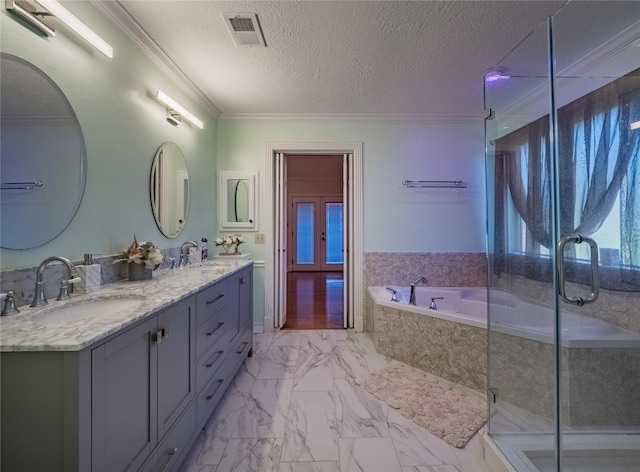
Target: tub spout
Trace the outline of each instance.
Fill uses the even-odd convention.
[[[390,287],[386,287],[386,290],[390,291],[392,294],[391,302],[392,301],[397,302],[399,301],[397,295],[397,290],[394,289]]]
[[[428,283],[426,278],[424,277],[420,277],[410,285],[410,295],[409,304],[414,306],[416,305],[415,296],[415,286],[419,283],[424,283],[424,284]]]

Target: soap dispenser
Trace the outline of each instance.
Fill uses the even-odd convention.
[[[80,282],[74,284],[74,293],[84,294],[94,292],[101,289],[101,264],[93,264],[93,255],[98,255],[93,253],[84,253],[84,261],[82,265],[76,267],[76,271],[81,280]]]

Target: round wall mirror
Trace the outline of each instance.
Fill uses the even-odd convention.
[[[151,169],[150,192],[151,204],[155,220],[160,230],[166,237],[173,238],[177,237],[184,227],[188,216],[190,196],[189,176],[184,156],[180,149],[175,143],[168,142],[161,145],[155,155]]]
[[[63,232],[75,215],[82,199],[86,181],[86,150],[80,125],[72,107],[64,94],[51,78],[32,64],[18,57],[5,53],[0,53],[0,104],[0,189],[0,226],[0,246],[11,249],[28,249],[43,245]]]

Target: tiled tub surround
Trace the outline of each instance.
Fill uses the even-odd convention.
[[[0,292],[5,293],[13,290],[17,307],[21,310],[23,305],[29,305],[32,300],[35,288],[36,274],[37,267],[27,267],[29,268],[11,269],[0,272]],[[101,265],[101,282],[102,286],[124,279],[128,279],[128,270],[126,262],[113,263],[117,256],[93,257],[93,263]],[[49,300],[54,300],[58,293],[61,280],[66,276],[66,269],[63,264],[55,262],[48,265],[44,272],[45,292]],[[161,249],[164,257],[162,265],[158,270],[170,267],[170,258],[174,257],[177,265],[179,261],[180,248]],[[72,261],[76,267],[83,265],[83,260]],[[71,290],[73,295],[73,286]]]
[[[478,391],[486,391],[486,356],[487,344],[486,327],[474,326],[414,312],[406,303],[390,302],[390,294],[382,287],[369,287],[366,306],[367,312],[373,314],[372,330],[371,335],[377,351],[383,355],[405,363],[451,381],[461,384]],[[428,286],[427,290],[438,290]],[[482,322],[486,325],[486,317]]]
[[[400,302],[391,302],[391,294],[383,287],[369,287],[368,309],[374,313],[373,340],[378,352],[434,374],[481,391],[486,388],[486,293],[483,289],[416,287],[416,299],[419,306],[409,306],[407,292],[399,294]],[[564,318],[564,335],[562,348],[564,421],[571,426],[628,426],[640,424],[638,379],[640,375],[640,335],[593,318],[567,313]],[[492,295],[492,329],[490,343],[492,366],[491,386],[499,400],[549,418],[553,410],[553,332],[550,328],[552,314],[551,310],[531,300],[496,290]],[[437,300],[440,309],[436,312],[426,308],[432,296],[444,296],[445,300]]]
[[[58,302],[54,297],[49,297],[49,306],[32,308],[27,305],[20,307],[20,313],[15,315],[0,317],[0,351],[6,352],[19,351],[78,351],[151,315],[179,300],[252,263],[252,261],[239,260],[221,263],[209,260],[203,267],[191,267],[180,269],[158,269],[150,281],[137,282],[121,281],[106,285],[100,291],[89,294],[73,295],[71,300]],[[47,313],[57,308],[80,303],[89,300],[119,297],[140,297],[144,300],[135,310],[119,312],[107,317],[88,317],[80,320],[60,322],[47,320]],[[51,273],[47,271],[44,277],[55,277]]]
[[[426,277],[429,282],[425,285],[443,287],[486,287],[487,263],[485,253],[423,253],[401,252],[369,252],[364,254],[364,287],[389,285],[407,286],[420,277]],[[365,290],[365,310],[363,323],[365,332],[372,332],[373,313],[366,308],[367,295]]]
[[[574,428],[613,427],[638,427],[640,423],[640,390],[639,386],[640,372],[640,347],[576,348],[561,347],[562,391],[562,411],[564,424]],[[492,365],[491,376],[491,386],[497,396],[497,402],[516,406],[550,421],[556,417],[554,402],[554,348],[552,344],[492,331],[490,343]]]

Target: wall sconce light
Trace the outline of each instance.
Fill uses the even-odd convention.
[[[6,8],[27,21],[48,36],[55,36],[55,17],[95,47],[101,52],[109,58],[113,58],[113,48],[77,18],[55,0],[6,0]]]
[[[183,117],[199,128],[203,130],[203,122],[192,114],[161,90],[157,90],[157,99],[167,106],[167,119],[171,124],[177,125],[181,123],[181,118]]]

